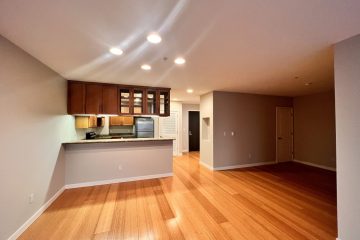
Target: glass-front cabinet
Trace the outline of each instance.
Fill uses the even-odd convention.
[[[170,89],[160,88],[154,88],[123,86],[125,87],[119,86],[119,115],[151,115],[170,116]]]
[[[169,116],[170,114],[170,91],[166,91],[160,90],[158,91],[159,99],[159,115],[162,116]]]
[[[153,115],[155,115],[157,112],[156,90],[147,90],[146,93],[146,114]]]
[[[130,89],[124,88],[119,90],[120,92],[120,114],[124,115],[128,114],[132,114],[132,93]]]
[[[133,94],[133,114],[139,114],[137,115],[143,114],[145,113],[144,108],[144,90],[140,89],[134,89]]]

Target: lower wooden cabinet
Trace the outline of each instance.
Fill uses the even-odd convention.
[[[134,117],[130,116],[113,116],[111,117],[110,118],[110,126],[127,126],[134,125]]]

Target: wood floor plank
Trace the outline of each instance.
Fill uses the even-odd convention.
[[[174,177],[146,180],[66,190],[18,239],[24,240],[71,239],[117,240],[122,239],[211,239],[217,240],[260,239],[266,240],[277,239],[314,239],[333,240],[337,237],[336,194],[336,178],[335,173],[293,163],[289,163],[223,171],[210,171],[199,164],[199,152],[193,152],[174,159]]]

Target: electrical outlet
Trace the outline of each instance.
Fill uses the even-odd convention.
[[[235,136],[235,132],[233,130],[231,133],[231,136]]]
[[[34,201],[35,196],[34,193],[31,193],[29,196],[29,204],[32,204]]]
[[[118,170],[121,171],[123,170],[122,165],[118,165]]]
[[[226,136],[226,131],[224,131],[223,135]]]

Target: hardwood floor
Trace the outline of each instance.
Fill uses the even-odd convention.
[[[198,164],[199,153],[191,153],[174,159],[174,177],[66,190],[48,209],[19,239],[144,239],[310,239],[335,239],[337,235],[336,212],[336,182],[334,173],[294,163],[289,163],[242,169],[211,172]]]

